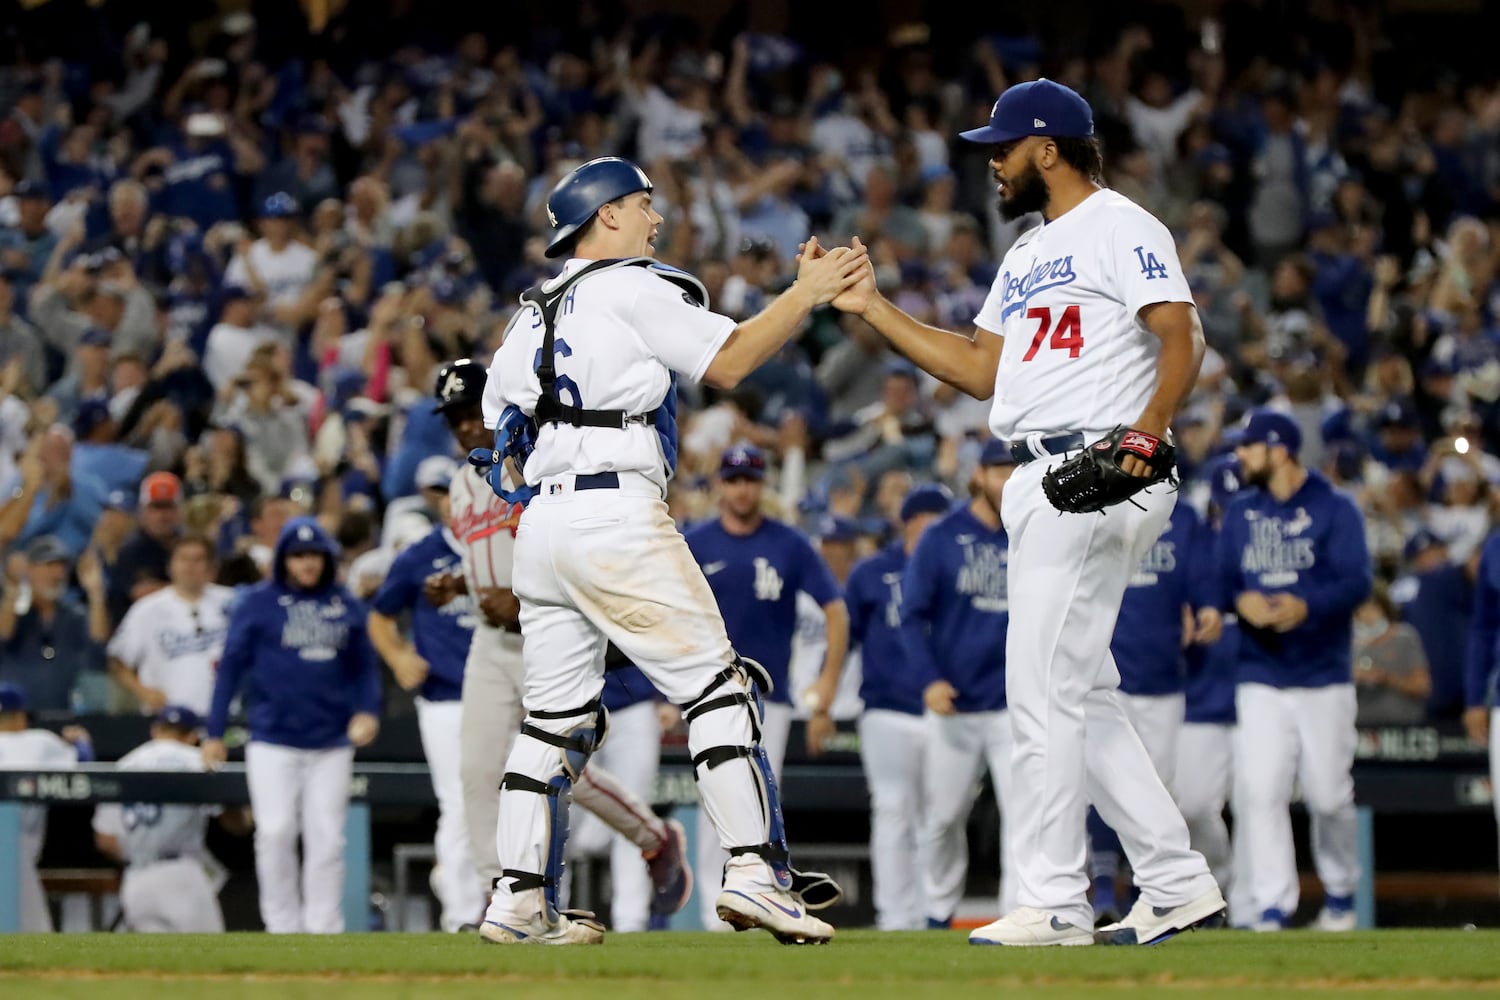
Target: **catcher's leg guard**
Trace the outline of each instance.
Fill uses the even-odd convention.
[[[759,699],[759,690],[769,690],[770,682],[762,667],[753,660],[738,659],[723,670],[698,697],[684,707],[684,715],[689,727],[689,746],[703,805],[732,860],[753,855],[765,863],[777,889],[790,890],[792,881],[778,792],[768,757],[760,743],[762,714]]]
[[[514,915],[525,917],[539,914],[548,925],[558,922],[558,889],[561,879],[568,825],[568,793],[595,750],[603,743],[607,726],[605,711],[597,699],[576,710],[529,713],[511,753],[502,783],[498,847],[503,870],[494,887],[509,890]]]

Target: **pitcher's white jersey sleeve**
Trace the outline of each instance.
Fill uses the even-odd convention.
[[[206,820],[221,811],[219,807],[138,802],[101,806],[96,812],[93,824],[95,831],[119,837],[126,860],[131,863],[142,864],[170,857],[204,856],[207,852],[204,840]],[[122,757],[116,766],[119,770],[201,772],[203,768],[201,753],[197,748],[169,740],[151,740]]]
[[[620,410],[629,415],[646,415],[660,408],[670,388],[673,372],[698,381],[736,326],[734,320],[701,307],[680,287],[642,267],[623,266],[589,275],[570,288],[558,312],[554,340],[555,389],[563,402],[596,410]],[[539,429],[536,447],[524,470],[527,482],[534,485],[549,474],[637,471],[665,482],[662,445],[656,427],[634,422],[622,429],[546,425]],[[484,396],[484,423],[494,428],[507,406],[515,405],[530,416],[541,390],[536,370],[545,329],[538,309],[525,305],[516,313],[491,366]],[[589,262],[573,259],[564,267],[567,275]]]
[[[1005,337],[989,422],[992,433],[1003,438],[1059,431],[1104,432],[1137,419],[1156,388],[1160,342],[1139,316],[1143,307],[1162,302],[1193,302],[1169,231],[1149,213],[1115,191],[1100,190],[1060,218],[1023,234],[1006,254],[990,292],[975,321],[977,326]]]

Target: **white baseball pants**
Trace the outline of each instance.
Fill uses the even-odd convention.
[[[717,838],[700,834],[695,837],[694,859],[695,889],[700,909],[700,920],[705,929],[723,931],[731,930],[728,924],[718,919],[715,907],[716,897],[722,885],[725,864],[730,857],[727,851]],[[794,711],[793,706],[781,703],[763,702],[762,742],[779,789]],[[707,826],[700,826],[700,830],[706,832]]]
[[[1108,649],[1129,574],[1166,526],[1177,496],[1160,486],[1135,496],[1143,509],[1124,503],[1101,515],[1059,514],[1044,497],[1040,481],[1055,458],[1018,467],[1003,493],[1002,517],[1009,534],[1010,621],[1007,644],[1007,697],[1015,741],[1011,811],[1014,818],[1018,904],[1044,909],[1079,927],[1092,926],[1093,912],[1087,897],[1085,810],[1090,801],[1119,836],[1144,899],[1153,906],[1177,906],[1210,891],[1214,882],[1202,857],[1191,849],[1186,825],[1120,702],[1118,670]]]
[[[1180,733],[1184,725],[1185,694],[1155,695],[1134,695],[1120,692],[1121,702],[1132,725],[1136,731],[1158,775],[1170,791],[1173,784],[1177,764]]]
[[[658,487],[642,476],[622,472],[618,488],[578,490],[571,474],[547,479],[522,516],[516,539],[514,576],[525,638],[525,702],[528,712],[576,713],[599,696],[602,684],[605,644],[612,640],[672,703],[689,705],[713,685],[734,658],[713,593],[670,515]],[[742,759],[698,770],[700,796],[724,847],[760,845],[767,840],[769,818],[756,768]],[[507,790],[501,796],[498,848],[503,867],[530,873],[545,871],[549,814],[545,796]],[[689,750],[695,755],[715,746],[753,746],[755,727],[749,707],[706,711],[689,725]],[[530,776],[558,773],[557,751],[536,738],[516,741],[505,769]],[[503,881],[490,906],[490,919],[530,920],[545,909],[542,889],[513,892]],[[753,892],[779,889],[770,866],[753,854],[732,861],[737,885]],[[735,678],[722,682],[724,694],[745,690],[745,681]]]
[[[184,857],[145,865],[130,865],[125,871],[121,881],[120,902],[127,928],[132,932],[155,933],[224,933],[225,927],[217,896],[218,889],[201,859]]]
[[[475,629],[466,661],[462,688],[460,773],[463,796],[463,815],[473,859],[479,875],[481,892],[487,897],[493,880],[502,874],[496,850],[499,790],[510,748],[523,720],[522,693],[524,673],[521,636],[482,624]]]
[[[305,750],[252,740],[245,750],[247,782],[255,819],[254,846],[261,916],[267,932],[329,934],[344,932],[343,906],[345,827],[354,752],[352,747]],[[303,843],[299,890],[298,838]]]
[[[1192,846],[1203,855],[1219,884],[1233,894],[1231,851],[1229,832],[1224,817],[1224,809],[1229,800],[1233,770],[1233,726],[1225,724],[1185,723],[1179,735],[1172,790],[1189,830]]]
[[[641,845],[611,829],[595,811],[575,814],[570,831],[570,854],[609,856],[612,893],[610,904],[610,927],[619,933],[648,930],[653,889]],[[661,732],[654,702],[641,702],[610,713],[608,739],[594,756],[580,783],[604,797],[595,781],[602,766],[636,799],[648,803],[653,795],[660,760]]]
[[[464,705],[459,701],[432,702],[418,696],[415,701],[419,731],[439,811],[433,846],[439,874],[435,881],[441,907],[440,927],[443,931],[453,933],[480,920],[487,896],[474,859],[465,818],[464,786],[461,774]]]
[[[925,768],[927,726],[922,716],[887,710],[868,710],[859,719],[860,755],[871,798],[871,865],[877,929],[884,930],[914,930],[926,927],[920,874],[927,869],[920,833],[921,818],[927,807]]]
[[[1234,774],[1237,835],[1243,836],[1245,898],[1252,918],[1273,907],[1290,917],[1299,902],[1299,884],[1289,811],[1296,782],[1309,813],[1314,866],[1327,895],[1352,896],[1359,880],[1358,835],[1352,768],[1357,739],[1355,690],[1352,684],[1282,689],[1244,682],[1237,686]]]
[[[1007,711],[943,714],[928,712],[923,719],[926,729],[926,808],[920,831],[921,855],[924,861],[923,882],[924,917],[940,921],[950,921],[962,897],[968,864],[966,824],[978,791],[977,783],[987,767],[996,793],[1001,818],[999,912],[1006,913],[1016,906],[1013,823],[1007,807],[1012,795],[1013,741],[1011,720]]]

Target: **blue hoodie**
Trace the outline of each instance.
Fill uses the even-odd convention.
[[[1207,521],[1202,521],[1196,534],[1190,559],[1194,608],[1216,607],[1223,616],[1222,634],[1218,641],[1207,646],[1193,645],[1186,650],[1185,706],[1185,723],[1234,724],[1236,720],[1235,689],[1238,666],[1239,635],[1237,615],[1222,589],[1219,567],[1219,530]]]
[[[1006,707],[1005,676],[1005,650],[1008,627],[1008,537],[1004,529],[992,530],[978,520],[964,503],[928,528],[917,544],[902,578],[901,639],[910,667],[922,689],[940,678],[949,682],[958,692],[953,704],[957,712],[999,711]]]
[[[1464,691],[1466,708],[1495,707],[1496,684],[1497,646],[1500,642],[1500,533],[1493,533],[1482,547],[1475,588],[1472,619],[1468,636]]]
[[[286,523],[274,549],[272,578],[247,589],[233,611],[217,676],[207,728],[210,738],[223,737],[231,701],[248,681],[248,722],[252,740],[301,749],[323,749],[347,745],[346,727],[355,712],[379,713],[381,704],[379,661],[367,637],[365,607],[336,581],[338,547],[313,518],[300,517]],[[290,585],[285,572],[286,554],[293,544],[322,551],[326,557],[325,573],[313,590],[300,590]]]
[[[899,539],[855,565],[849,574],[845,596],[850,622],[850,646],[862,649],[862,669],[860,695],[866,710],[878,709],[921,715],[923,711],[924,678],[910,667],[901,640],[901,581],[908,559],[903,542]]]
[[[1310,688],[1351,683],[1352,613],[1372,590],[1373,570],[1366,543],[1364,519],[1354,502],[1315,471],[1309,471],[1303,485],[1283,503],[1265,489],[1244,489],[1228,504],[1220,538],[1220,567],[1230,604],[1247,591],[1294,594],[1307,602],[1308,618],[1286,633],[1256,628],[1241,619],[1239,683],[1258,683],[1280,688]]]

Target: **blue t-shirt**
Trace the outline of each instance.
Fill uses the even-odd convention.
[[[804,591],[822,607],[841,595],[827,565],[802,533],[777,519],[765,518],[748,536],[730,535],[717,519],[690,529],[686,534],[687,543],[710,584],[725,622],[728,635],[737,652],[760,662],[771,675],[775,688],[770,700],[790,704],[789,664],[796,623],[796,594]]]
[[[464,669],[473,633],[478,621],[473,598],[467,594],[457,596],[441,607],[433,607],[424,594],[425,580],[433,574],[457,571],[461,566],[461,555],[448,540],[446,529],[436,528],[427,535],[404,549],[394,559],[384,580],[371,602],[371,609],[393,619],[405,611],[411,611],[411,638],[416,651],[429,664],[429,672],[420,689],[421,696],[428,701],[453,701],[461,698]]]
[[[1123,597],[1111,647],[1120,675],[1120,689],[1127,694],[1153,696],[1172,694],[1183,691],[1185,665],[1183,659],[1183,606],[1194,604],[1190,590],[1192,549],[1199,523],[1195,511],[1184,503],[1175,508],[1166,528],[1133,572]]]

